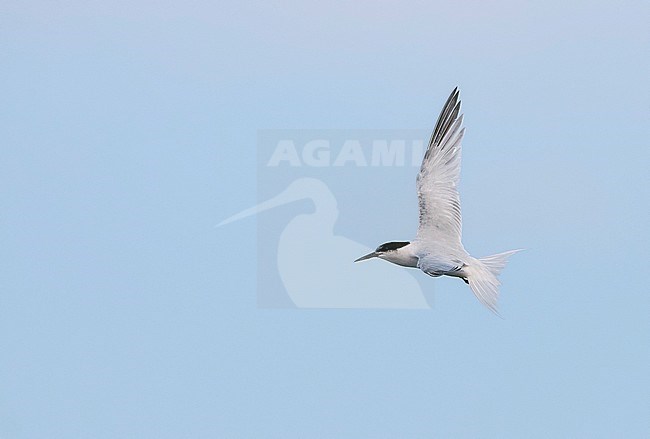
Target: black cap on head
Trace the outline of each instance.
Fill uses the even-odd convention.
[[[411,243],[407,241],[408,242],[391,242],[385,243],[376,248],[376,252],[385,252],[389,251],[396,250],[409,244]]]

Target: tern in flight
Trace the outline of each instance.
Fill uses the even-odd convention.
[[[461,241],[461,212],[459,194],[457,188],[460,176],[461,144],[465,130],[463,126],[463,115],[459,115],[461,103],[459,99],[459,89],[455,88],[444,105],[434,129],[419,172],[416,181],[419,204],[419,225],[416,237],[413,241],[389,242],[382,244],[373,252],[359,258],[355,262],[377,257],[401,266],[418,268],[428,275],[434,277],[446,275],[460,278],[468,284],[479,301],[497,314],[498,289],[500,285],[498,276],[507,263],[508,257],[520,250],[513,250],[478,259],[473,257],[465,250]]]

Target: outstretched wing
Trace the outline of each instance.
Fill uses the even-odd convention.
[[[462,127],[463,115],[459,115],[461,103],[459,99],[459,91],[456,87],[449,97],[441,112],[432,135],[419,172],[417,178],[417,188],[419,203],[419,226],[417,234],[418,241],[432,241],[455,248],[462,248],[461,239],[462,225],[460,201],[457,186],[460,177],[461,143],[465,131]]]

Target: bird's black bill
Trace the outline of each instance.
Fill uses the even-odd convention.
[[[357,262],[369,259],[375,257],[377,257],[377,253],[376,252],[372,252],[355,260],[354,262]]]

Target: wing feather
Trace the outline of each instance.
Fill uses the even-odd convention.
[[[461,150],[461,145],[465,130],[462,126],[463,122],[463,114],[459,116],[461,104],[457,87],[452,92],[444,106],[437,121],[421,166],[416,182],[419,204],[420,218],[417,236],[419,240],[432,241],[455,248],[462,248],[461,240],[462,224],[460,200],[457,188],[460,176]]]

